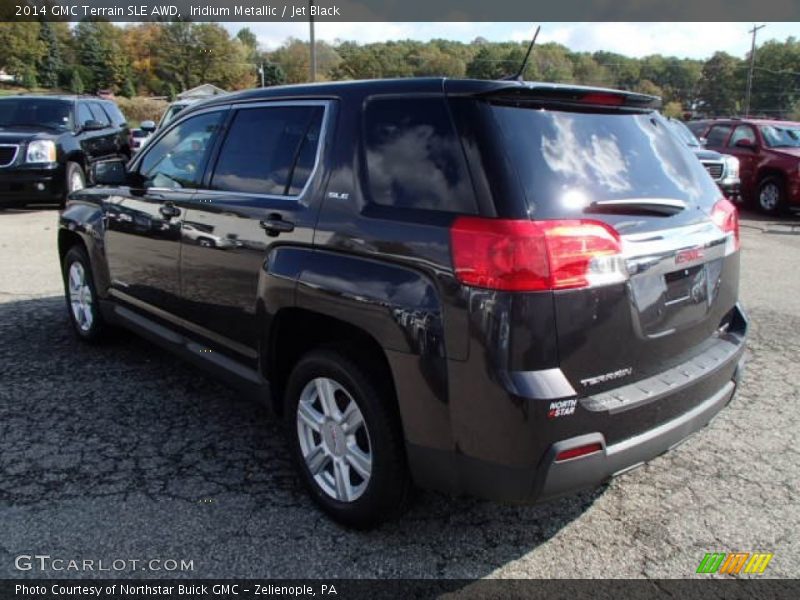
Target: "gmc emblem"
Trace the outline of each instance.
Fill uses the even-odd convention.
[[[676,254],[675,259],[675,264],[680,264],[695,261],[703,258],[703,251],[699,248],[682,251]]]

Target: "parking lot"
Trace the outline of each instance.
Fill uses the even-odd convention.
[[[743,217],[741,297],[751,320],[748,366],[743,384],[733,402],[706,430],[671,452],[593,492],[539,506],[516,507],[420,492],[405,518],[368,533],[351,532],[332,523],[314,507],[291,470],[280,425],[267,421],[264,409],[132,334],[100,348],[79,344],[68,328],[56,252],[57,213],[53,210],[9,210],[0,212],[0,576],[75,576],[83,573],[17,571],[13,561],[19,554],[43,554],[66,559],[168,559],[193,561],[194,571],[169,574],[196,577],[578,577],[691,577],[706,552],[774,552],[765,577],[800,577],[800,504],[798,500],[800,409],[800,219],[769,220],[748,213]],[[117,573],[158,578],[165,572]]]

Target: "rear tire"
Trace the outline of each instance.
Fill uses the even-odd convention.
[[[757,194],[756,203],[760,211],[767,215],[777,216],[784,212],[785,208],[785,188],[784,183],[779,177],[773,176],[767,176],[760,182]]]
[[[391,392],[373,378],[347,354],[339,350],[320,349],[307,353],[297,364],[288,379],[284,401],[286,424],[292,454],[301,478],[315,502],[332,518],[348,526],[360,529],[372,527],[401,513],[408,499],[410,487],[402,432]]]
[[[80,339],[92,343],[101,341],[107,336],[109,329],[102,316],[91,269],[91,264],[85,249],[79,245],[75,245],[68,250],[63,260],[62,271],[65,289],[65,296],[69,317],[74,331]]]

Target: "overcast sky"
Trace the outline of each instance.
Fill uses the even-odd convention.
[[[539,42],[555,41],[577,51],[611,51],[634,57],[658,54],[705,59],[719,49],[742,58],[750,47],[750,23],[543,23]],[[434,38],[441,38],[468,42],[479,36],[492,41],[521,40],[530,38],[535,24],[515,23],[330,23],[316,22],[316,38],[328,41],[341,40],[353,40],[364,43],[403,39],[414,39],[424,41]],[[260,23],[225,23],[226,27],[233,33],[246,26],[253,30],[264,48],[274,49],[291,36],[306,40],[308,36],[308,23]],[[758,34],[758,43],[771,39],[783,40],[792,35],[798,36],[799,23],[769,23]]]

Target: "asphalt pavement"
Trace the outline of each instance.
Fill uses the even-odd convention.
[[[131,334],[100,347],[79,343],[69,329],[56,253],[56,210],[9,210],[0,214],[0,577],[126,576],[153,577],[548,577],[691,577],[706,552],[774,552],[765,577],[800,577],[799,433],[800,429],[800,221],[743,216],[741,297],[751,319],[747,372],[736,398],[710,426],[673,451],[595,491],[538,506],[517,507],[420,491],[406,517],[366,533],[346,530],[324,517],[307,497],[290,465],[281,426],[268,420],[264,410],[203,373]],[[47,555],[65,570],[19,570],[17,556]],[[122,565],[121,571],[68,571],[69,560]],[[191,570],[167,569],[191,561]]]

